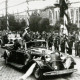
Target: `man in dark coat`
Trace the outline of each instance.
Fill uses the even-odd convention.
[[[77,54],[80,58],[80,40],[78,43],[77,52]]]
[[[68,52],[71,56],[72,54],[72,53],[73,41],[71,38],[68,43]]]
[[[48,40],[48,45],[50,49],[52,49],[53,41],[53,36],[51,35]]]
[[[78,41],[75,41],[75,55],[78,56]]]
[[[65,40],[63,40],[65,39],[61,40],[61,52],[65,53]]]
[[[60,38],[61,37],[57,36],[54,41],[54,44],[55,50],[59,51],[59,50]]]

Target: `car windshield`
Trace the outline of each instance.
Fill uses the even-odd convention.
[[[40,48],[38,47],[46,48],[46,42],[44,41],[40,41],[42,42],[38,41],[36,42],[32,42],[26,43],[27,48],[31,48],[35,47]]]

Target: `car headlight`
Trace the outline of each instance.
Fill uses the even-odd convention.
[[[54,66],[54,69],[57,70],[59,68],[56,66]]]
[[[45,55],[45,59],[46,61],[50,61],[51,59],[52,58],[48,55]]]

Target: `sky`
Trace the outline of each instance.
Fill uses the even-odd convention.
[[[8,0],[8,13],[11,14],[15,13],[26,14],[26,12],[22,13],[19,13],[24,11],[27,10],[27,5],[26,0]],[[29,9],[31,10],[38,9],[42,9],[46,7],[47,6],[53,6],[54,2],[56,2],[56,0],[44,0],[46,1],[39,0],[41,1],[37,0],[35,1],[30,1],[29,4]],[[4,1],[6,0],[0,0],[0,16],[5,15],[5,2]],[[80,1],[80,0],[70,0],[71,2],[75,1],[73,2],[79,1]],[[20,4],[20,2],[21,4],[22,2],[23,4],[16,6],[13,5],[15,5]],[[71,6],[76,6],[74,4]],[[10,7],[10,6],[15,6],[14,7]],[[25,2],[25,3],[23,3],[23,2]],[[2,2],[3,2],[3,3],[2,4]]]
[[[17,13],[25,11],[26,9],[27,11],[27,5],[26,0],[8,0],[8,12],[9,14],[13,13]],[[29,9],[31,10],[38,9],[42,9],[46,7],[46,6],[50,6],[54,4],[51,2],[54,2],[57,0],[52,1],[54,0],[50,0],[42,1],[43,0],[39,1],[38,0],[36,1],[30,1],[29,4]],[[4,1],[6,0],[0,0],[0,11],[0,15],[5,14],[5,8],[4,10],[5,6],[5,2],[2,1]],[[20,4],[20,2],[21,4],[22,2],[23,4],[16,6],[13,5],[15,5]],[[10,6],[15,6],[14,7],[10,7]],[[3,2],[2,5],[1,2]],[[23,2],[25,2],[25,3],[23,3]],[[24,13],[25,13],[26,12],[24,12]]]

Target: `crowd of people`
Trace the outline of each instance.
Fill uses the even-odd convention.
[[[59,33],[52,32],[48,32],[42,31],[44,32],[40,33],[37,31],[38,32],[33,32],[27,29],[26,28],[24,32],[23,33],[23,35],[21,32],[20,37],[26,41],[27,42],[31,40],[38,39],[43,39],[48,42],[48,48],[50,49],[59,51],[65,53],[67,52],[68,54],[72,55],[72,50],[74,47],[75,51],[75,56],[79,56],[80,58],[80,52],[79,54],[80,48],[80,41],[77,39],[76,38],[75,34],[73,34],[69,36],[65,35],[67,34],[59,35]],[[2,35],[2,39],[4,43],[5,44],[9,42],[8,39],[8,34],[7,34],[3,36]],[[4,36],[4,40],[3,38]],[[11,39],[10,41],[12,41]]]
[[[42,33],[37,32],[39,31],[35,32],[34,32],[26,30],[24,33],[26,34],[23,35],[25,40],[28,41],[36,39],[43,39],[47,41],[48,42],[48,46],[50,50],[51,49],[59,51],[64,53],[68,53],[68,54],[72,55],[73,51],[72,53],[73,49],[75,49],[75,56],[80,56],[79,52],[80,50],[80,41],[79,41],[77,33],[76,34],[72,33],[74,34],[69,34],[69,36],[65,35],[67,34],[60,35],[59,33],[51,32],[47,32],[43,31]],[[24,37],[24,35],[25,35],[25,36]]]

